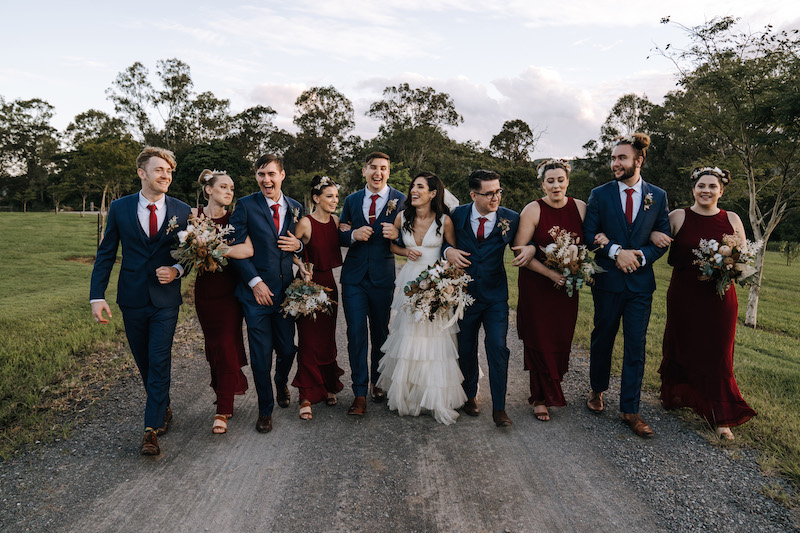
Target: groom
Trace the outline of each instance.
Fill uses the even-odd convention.
[[[341,224],[349,224],[352,229],[338,233],[341,245],[349,248],[341,272],[342,300],[347,326],[348,349],[353,384],[354,400],[348,411],[348,415],[363,416],[366,411],[366,396],[369,386],[373,402],[385,401],[385,391],[375,386],[379,376],[378,365],[383,354],[380,350],[388,335],[388,326],[395,279],[395,260],[390,248],[391,241],[397,239],[399,234],[393,223],[397,215],[404,207],[406,196],[388,185],[390,170],[390,157],[383,152],[372,152],[366,158],[362,173],[366,181],[366,188],[347,196],[340,217]],[[367,323],[369,323],[369,333],[371,348],[370,369],[367,362],[368,342]]]
[[[283,316],[280,306],[284,299],[285,290],[293,280],[293,253],[302,249],[302,244],[292,233],[303,209],[298,202],[282,194],[281,189],[285,176],[282,158],[269,154],[260,157],[254,164],[259,191],[240,199],[229,221],[235,229],[235,244],[243,243],[249,235],[254,248],[254,254],[252,258],[233,260],[241,279],[236,288],[236,295],[242,305],[247,326],[251,368],[257,392],[259,413],[255,429],[263,434],[272,430],[271,416],[275,402],[271,380],[272,352],[276,351],[275,376],[275,396],[280,407],[289,407],[288,378],[296,350],[294,343],[294,319]]]
[[[606,272],[597,275],[592,290],[594,305],[594,328],[591,335],[590,360],[591,389],[587,403],[588,410],[598,413],[604,411],[603,392],[608,389],[613,347],[621,319],[623,323],[624,346],[622,376],[620,394],[620,409],[623,419],[639,437],[652,437],[654,432],[639,415],[640,394],[645,362],[645,344],[655,283],[652,264],[667,251],[650,242],[650,232],[657,231],[670,235],[666,191],[644,181],[640,174],[650,142],[649,136],[639,133],[618,138],[612,154],[611,167],[615,180],[593,189],[588,202],[584,225],[585,242],[594,243],[596,234],[603,233],[610,240],[596,255],[596,261]]]
[[[158,455],[160,451],[157,436],[166,433],[172,414],[169,395],[171,371],[171,349],[180,306],[182,302],[181,285],[182,267],[174,262],[170,252],[175,240],[174,234],[168,235],[166,229],[174,216],[180,228],[185,228],[191,210],[188,205],[174,198],[166,196],[176,164],[173,153],[166,149],[148,146],[136,157],[137,172],[141,182],[141,191],[118,199],[111,204],[103,239],[97,251],[91,278],[90,299],[92,313],[97,323],[108,324],[112,312],[104,297],[120,243],[122,247],[122,262],[118,280],[117,301],[121,311],[127,339],[143,381],[146,393],[144,420],[145,431],[140,452],[145,455]]]
[[[474,279],[468,286],[467,291],[476,301],[466,309],[463,319],[459,321],[458,344],[459,362],[464,378],[463,387],[468,399],[462,409],[470,416],[477,416],[480,412],[476,400],[479,376],[478,355],[478,333],[480,326],[484,327],[490,385],[493,407],[493,420],[498,428],[511,426],[512,422],[505,411],[509,350],[506,342],[509,312],[508,301],[508,286],[504,263],[505,248],[512,242],[519,223],[519,216],[516,212],[500,206],[502,192],[499,173],[487,170],[478,170],[469,175],[469,186],[472,203],[455,208],[451,214],[456,234],[457,248],[447,247],[444,255],[450,263],[464,269]]]

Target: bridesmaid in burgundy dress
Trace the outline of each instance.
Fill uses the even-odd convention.
[[[524,367],[530,374],[530,392],[529,403],[533,403],[535,416],[542,421],[550,420],[548,406],[565,406],[566,402],[561,386],[562,379],[568,369],[569,357],[578,311],[578,291],[571,298],[563,288],[565,277],[544,265],[544,254],[540,248],[555,241],[547,232],[555,226],[573,233],[583,242],[582,222],[586,212],[586,203],[566,196],[569,181],[570,165],[563,160],[548,160],[538,165],[538,173],[545,196],[527,205],[521,213],[519,227],[512,250],[519,252],[513,263],[520,268],[518,281],[519,295],[517,314],[517,330],[524,344]]]
[[[335,333],[338,305],[334,305],[331,314],[318,313],[315,318],[299,316],[296,322],[298,331],[297,371],[292,385],[299,389],[299,417],[304,420],[312,420],[311,405],[324,400],[329,407],[337,404],[336,394],[344,388],[339,378],[344,372],[338,365]],[[343,265],[338,236],[339,219],[333,214],[338,204],[338,186],[326,176],[315,176],[311,183],[312,200],[315,205],[314,211],[297,222],[296,237],[304,242],[303,262],[313,264],[312,275],[305,271],[299,259],[295,259],[305,279],[332,289],[328,296],[338,303],[338,290],[334,279],[333,268]]]
[[[197,313],[205,338],[205,349],[211,372],[211,385],[216,394],[216,412],[211,431],[216,434],[227,433],[227,420],[233,415],[234,395],[243,395],[248,387],[247,380],[241,369],[247,362],[245,354],[242,333],[243,312],[234,294],[238,276],[230,264],[220,272],[198,272],[195,287],[195,302]],[[232,213],[225,209],[234,199],[234,183],[227,173],[205,169],[198,178],[204,196],[208,201],[208,205],[197,209],[194,214],[211,217],[216,224],[225,227]],[[233,258],[245,258],[253,256],[253,247],[249,240],[233,247],[226,257]]]
[[[745,230],[738,214],[719,209],[718,201],[730,179],[730,173],[726,170],[705,167],[695,169],[691,175],[695,202],[691,207],[670,212],[671,231],[674,238],[668,259],[669,264],[674,267],[667,295],[667,316],[663,346],[663,358],[659,372],[662,378],[661,399],[664,408],[690,407],[715,428],[719,438],[729,440],[734,438],[730,427],[744,423],[756,414],[742,398],[733,374],[733,355],[738,306],[735,287],[731,286],[721,299],[717,293],[713,282],[698,280],[699,267],[692,262],[697,258],[691,251],[698,247],[701,239],[722,241],[723,234],[735,235],[744,242]]]

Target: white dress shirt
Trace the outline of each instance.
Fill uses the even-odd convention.
[[[276,203],[265,196],[264,197],[268,207],[268,223],[274,225],[272,205],[279,205],[278,213],[279,215],[279,228],[282,228],[288,211],[288,204],[283,194]],[[259,276],[255,276],[248,282],[248,286],[252,288],[257,284],[264,280]],[[277,233],[280,237],[280,230],[276,230]]]
[[[388,185],[385,185],[381,191],[374,193],[365,186],[365,195],[362,204],[362,211],[365,219],[369,224],[369,212],[372,202],[372,195],[377,193],[379,197],[376,199],[375,214],[376,219],[380,215],[387,203],[390,189]]]
[[[480,223],[479,218],[483,217],[487,219],[484,225],[484,238],[488,238],[495,226],[497,218],[497,211],[490,212],[485,215],[481,215],[476,208],[474,203],[473,203],[470,216],[470,222],[472,230],[477,239],[477,234]]]
[[[632,197],[633,206],[632,221],[635,221],[642,202],[642,180],[641,178],[631,187],[618,180],[617,182],[623,214],[625,213],[625,208],[627,201],[627,194],[625,191],[630,188],[634,190]],[[609,258],[614,259],[618,249],[621,249],[621,245],[615,244],[609,247],[608,254]],[[647,263],[643,254],[641,257],[641,265],[643,266]]]

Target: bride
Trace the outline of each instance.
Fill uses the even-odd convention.
[[[412,310],[403,307],[406,297],[403,290],[407,283],[414,280],[424,270],[440,259],[443,239],[452,245],[455,241],[455,231],[445,203],[445,192],[442,181],[433,173],[423,172],[417,175],[411,185],[405,209],[396,216],[395,226],[399,229],[405,249],[392,245],[392,251],[408,260],[397,276],[393,302],[389,336],[381,349],[385,354],[378,367],[380,374],[377,386],[387,390],[388,406],[399,414],[417,416],[422,412],[430,412],[439,423],[453,424],[459,415],[455,410],[467,400],[461,385],[463,377],[459,367],[456,343],[457,324],[445,328],[445,320],[440,318],[415,322]]]

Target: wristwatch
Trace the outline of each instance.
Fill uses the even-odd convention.
[[[615,251],[612,258],[615,262],[616,261],[618,256],[621,252],[622,251],[622,247],[620,245]]]

